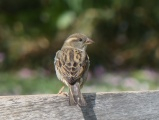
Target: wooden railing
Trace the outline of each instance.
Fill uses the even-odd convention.
[[[56,95],[41,95],[7,96],[1,96],[0,99],[0,120],[159,120],[159,91],[141,91],[137,92],[129,92],[107,93],[85,93],[84,96],[87,102],[87,107],[71,106],[69,106],[68,101],[68,97],[64,96]]]

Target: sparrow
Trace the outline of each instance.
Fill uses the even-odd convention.
[[[64,83],[69,89],[69,102],[70,106],[78,105],[81,106],[86,106],[87,104],[80,90],[83,86],[86,80],[87,80],[88,72],[88,71],[90,64],[89,58],[86,52],[87,45],[94,43],[94,41],[93,41],[86,36],[86,35],[78,33],[77,33],[70,35],[64,42],[64,43],[61,49],[62,50],[57,51],[56,54],[54,61],[55,68],[56,74],[58,79]],[[63,86],[59,93],[65,88]]]

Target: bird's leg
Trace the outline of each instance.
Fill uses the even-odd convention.
[[[61,86],[63,87],[59,90],[58,94],[68,96],[68,93],[67,92],[63,92],[63,90],[65,87],[66,86]]]
[[[61,86],[63,87],[59,90],[58,94],[61,94],[62,93],[64,88],[65,88],[65,86]]]

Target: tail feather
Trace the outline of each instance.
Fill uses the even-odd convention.
[[[80,91],[80,86],[78,82],[73,85],[70,85],[69,94],[69,102],[71,106],[77,105],[78,104],[80,106],[86,106],[87,105],[85,100],[81,92]]]

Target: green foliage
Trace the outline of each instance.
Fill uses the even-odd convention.
[[[96,43],[89,48],[88,53],[90,54],[92,70],[98,63],[110,70],[130,68],[142,68],[147,67],[158,68],[159,64],[159,48],[158,46],[159,42],[158,37],[159,27],[159,4],[158,0],[148,1],[150,0],[107,0],[103,1],[89,0],[86,1],[82,0],[74,0],[76,1],[68,0],[35,0],[31,1],[23,0],[1,0],[0,5],[0,55],[0,70],[6,70],[15,69],[26,66],[33,68],[37,68],[40,66],[49,69],[48,61],[52,58],[49,56],[54,56],[56,51],[60,48],[64,39],[72,33],[81,32],[91,37]]]
[[[1,0],[0,3],[0,71],[4,71],[0,73],[0,95],[19,94],[55,93],[57,93],[62,85],[62,83],[50,75],[54,73],[53,59],[57,50],[61,48],[63,42],[70,34],[78,32],[85,34],[95,41],[94,45],[89,46],[88,52],[91,62],[91,71],[93,80],[88,81],[86,86],[83,89],[84,92],[110,91],[129,90],[141,90],[158,89],[158,80],[159,78],[156,72],[149,70],[151,71],[141,70],[146,68],[157,69],[159,68],[159,14],[159,1],[157,0],[149,1],[151,0],[105,0],[101,1],[93,0],[31,0],[33,1],[25,0]],[[125,72],[122,74],[106,72],[114,70],[118,71],[125,70],[133,70],[129,73]],[[100,71],[99,66],[103,66],[104,72]],[[12,73],[7,71],[15,71]],[[23,77],[27,75],[27,79]],[[17,71],[21,73],[16,74]]]
[[[149,90],[153,90],[158,89],[159,83],[158,81],[159,77],[158,72],[157,72],[150,70],[134,70],[136,71],[126,72],[127,71],[120,72],[108,73],[103,75],[99,77],[95,77],[88,80],[82,89],[82,92],[99,92],[118,91],[130,91]],[[2,72],[4,73],[0,73],[0,95],[19,95],[24,94],[22,95],[33,94],[42,94],[46,93],[57,94],[60,89],[63,85],[64,84],[60,81],[54,76],[44,76],[40,74],[34,75],[30,77],[25,78],[20,76],[16,73],[6,73]],[[64,92],[68,92],[68,87],[65,87],[65,88]]]
[[[12,73],[0,73],[0,78],[1,76],[0,83],[0,95],[10,95],[14,94],[18,95],[23,94],[32,94],[49,93],[58,93],[58,91],[62,86],[63,85],[60,81],[53,77],[42,77],[38,76],[31,78],[26,79],[18,77],[18,76]]]

